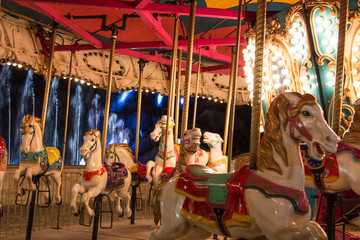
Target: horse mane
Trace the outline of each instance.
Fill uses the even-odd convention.
[[[355,108],[355,114],[354,114],[352,122],[348,130],[346,131],[345,132],[343,136],[343,142],[346,143],[355,144],[359,144],[360,122],[360,105],[356,105]]]
[[[124,143],[116,144],[111,143],[107,149],[106,150],[106,157],[107,159],[110,153],[110,149],[113,147],[115,148],[113,149],[120,147],[118,148],[122,148],[126,150],[130,156],[133,161],[135,160],[135,156],[133,154],[131,149],[128,145]]]
[[[20,131],[22,135],[26,134],[29,129],[29,125],[33,118],[35,118],[35,122],[38,124],[40,129],[41,129],[41,133],[43,133],[43,129],[41,123],[41,119],[38,117],[36,117],[30,114],[24,116],[23,121],[20,128]]]
[[[84,135],[84,136],[89,135],[94,135],[97,137],[95,138],[100,140],[98,141],[101,141],[101,136],[100,132],[98,130],[94,129],[87,131]],[[98,132],[99,134],[100,135],[95,135],[95,133]]]
[[[295,92],[291,94],[298,96],[299,100],[295,107],[292,107],[289,111],[288,106],[290,104],[284,94],[278,96],[271,104],[266,114],[266,118],[264,130],[264,135],[260,142],[260,155],[257,161],[257,168],[262,171],[265,169],[276,172],[281,175],[283,173],[278,163],[276,163],[273,157],[273,148],[280,155],[284,162],[285,166],[288,166],[288,161],[286,151],[283,142],[282,135],[280,127],[285,129],[288,122],[287,115],[288,109],[290,116],[295,117],[300,113],[301,108],[305,105],[312,105],[316,103],[315,97],[310,94],[306,94],[302,95]]]

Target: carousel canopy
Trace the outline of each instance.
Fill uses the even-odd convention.
[[[175,16],[180,16],[181,22],[179,32],[180,37],[178,50],[183,50],[183,71],[185,66],[190,8],[189,3],[182,1],[155,1],[145,0],[131,1],[109,0],[105,1],[89,0],[55,0],[11,1],[7,0],[1,2],[2,12],[1,27],[2,34],[0,56],[3,62],[15,62],[32,69],[41,74],[46,74],[51,31],[53,22],[59,23],[59,29],[56,39],[54,66],[54,72],[58,77],[70,77],[82,80],[89,85],[103,89],[107,88],[106,76],[108,71],[108,65],[111,31],[109,27],[115,25],[120,28],[117,38],[114,72],[115,83],[112,91],[118,92],[136,88],[138,83],[138,59],[149,60],[144,69],[144,88],[150,91],[168,94],[171,59],[173,47],[174,25]],[[227,97],[231,57],[231,48],[236,42],[235,36],[236,32],[238,0],[225,1],[209,0],[198,0],[196,13],[195,28],[193,74],[192,84],[195,85],[199,47],[202,55],[199,95],[221,101],[226,101]],[[242,16],[242,33],[255,24],[256,12],[256,1],[244,1]],[[237,104],[246,104],[250,102],[248,89],[245,81],[243,67],[245,62],[240,56],[239,63],[239,78],[237,100]],[[288,7],[296,1],[271,1],[268,5],[268,17]],[[72,64],[72,71],[69,76],[69,68],[71,52],[75,55]],[[245,46],[245,40],[242,36],[240,44]]]

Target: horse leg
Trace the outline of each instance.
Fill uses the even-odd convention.
[[[153,178],[151,175],[151,171],[155,165],[155,162],[150,160],[146,165],[146,178],[149,183],[152,183],[150,182],[154,179]]]
[[[101,191],[100,187],[96,187],[89,189],[87,192],[82,195],[81,202],[86,209],[90,217],[91,215],[91,217],[95,216],[95,214],[94,210],[90,208],[89,203],[90,199],[97,196],[101,193]]]
[[[51,172],[49,175],[53,182],[54,181],[56,185],[56,195],[55,193],[56,203],[57,205],[61,205],[62,201],[60,190],[61,190],[61,182],[62,184],[61,177],[61,172],[57,171],[53,171],[55,172]]]
[[[79,214],[79,210],[77,206],[76,199],[77,201],[77,195],[80,194],[84,194],[86,190],[83,186],[77,183],[72,187],[71,191],[71,195],[72,194],[70,206],[71,206],[73,210],[73,214],[76,216],[80,215]]]
[[[40,166],[34,166],[36,167],[31,167],[27,169],[26,174],[26,176],[25,176],[28,181],[29,186],[31,191],[35,191],[36,189],[36,185],[33,183],[32,178],[34,176],[35,176],[39,175],[41,171]]]
[[[163,168],[162,165],[156,165],[153,172],[153,181],[155,185],[155,187],[158,185],[160,176],[162,172]]]
[[[129,189],[124,187],[117,191],[116,193],[118,197],[119,205],[119,212],[117,209],[118,214],[121,215],[122,211],[120,204],[120,199],[123,199],[125,204],[124,205],[125,211],[125,215],[127,218],[131,217],[132,211],[130,207],[131,196],[129,192],[126,190]],[[121,214],[120,212],[121,209]]]
[[[24,194],[24,193],[20,187],[19,182],[20,176],[24,175],[26,171],[26,168],[23,166],[19,166],[19,167],[15,172],[14,177],[13,177],[16,190],[17,195],[21,195],[20,196]]]

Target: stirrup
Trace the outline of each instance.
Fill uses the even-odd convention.
[[[150,186],[148,198],[148,206],[153,206],[153,202],[152,199],[153,199],[152,192],[154,189],[154,185],[153,181],[151,181]]]
[[[89,217],[89,221],[86,225],[85,222],[85,210],[83,206],[82,207],[80,211],[79,224],[83,226],[90,227],[92,222],[92,217]]]
[[[15,200],[15,204],[19,206],[28,206],[30,194],[31,191],[28,189],[21,188],[24,194],[22,195],[21,196],[16,193]],[[20,178],[20,182],[19,187],[21,187],[22,186],[25,179],[25,176],[21,176]],[[26,195],[27,193],[27,195],[25,203],[22,203],[22,201],[18,199],[24,197]]]
[[[38,181],[36,181],[37,195],[37,207],[42,208],[48,208],[51,203],[51,197],[50,186],[48,178],[44,175],[40,175],[38,179]],[[39,202],[40,197],[40,193],[43,193],[48,194],[49,198],[47,203],[46,201],[44,205],[40,205]],[[43,179],[43,180],[45,184],[45,188],[44,190],[40,190],[41,179]]]
[[[136,201],[136,211],[142,211],[143,209],[142,198],[142,194],[141,189],[139,184],[138,186],[135,187],[139,190],[137,190]]]

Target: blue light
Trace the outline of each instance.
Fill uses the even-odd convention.
[[[125,102],[127,97],[130,93],[132,91],[124,91],[126,92],[122,92],[121,91],[120,96],[118,99],[118,103],[120,103]]]
[[[164,96],[160,94],[157,94],[156,100],[157,99],[156,101],[157,105],[157,107],[161,107]]]
[[[182,106],[184,102],[184,98],[182,97],[180,97],[180,103]]]

